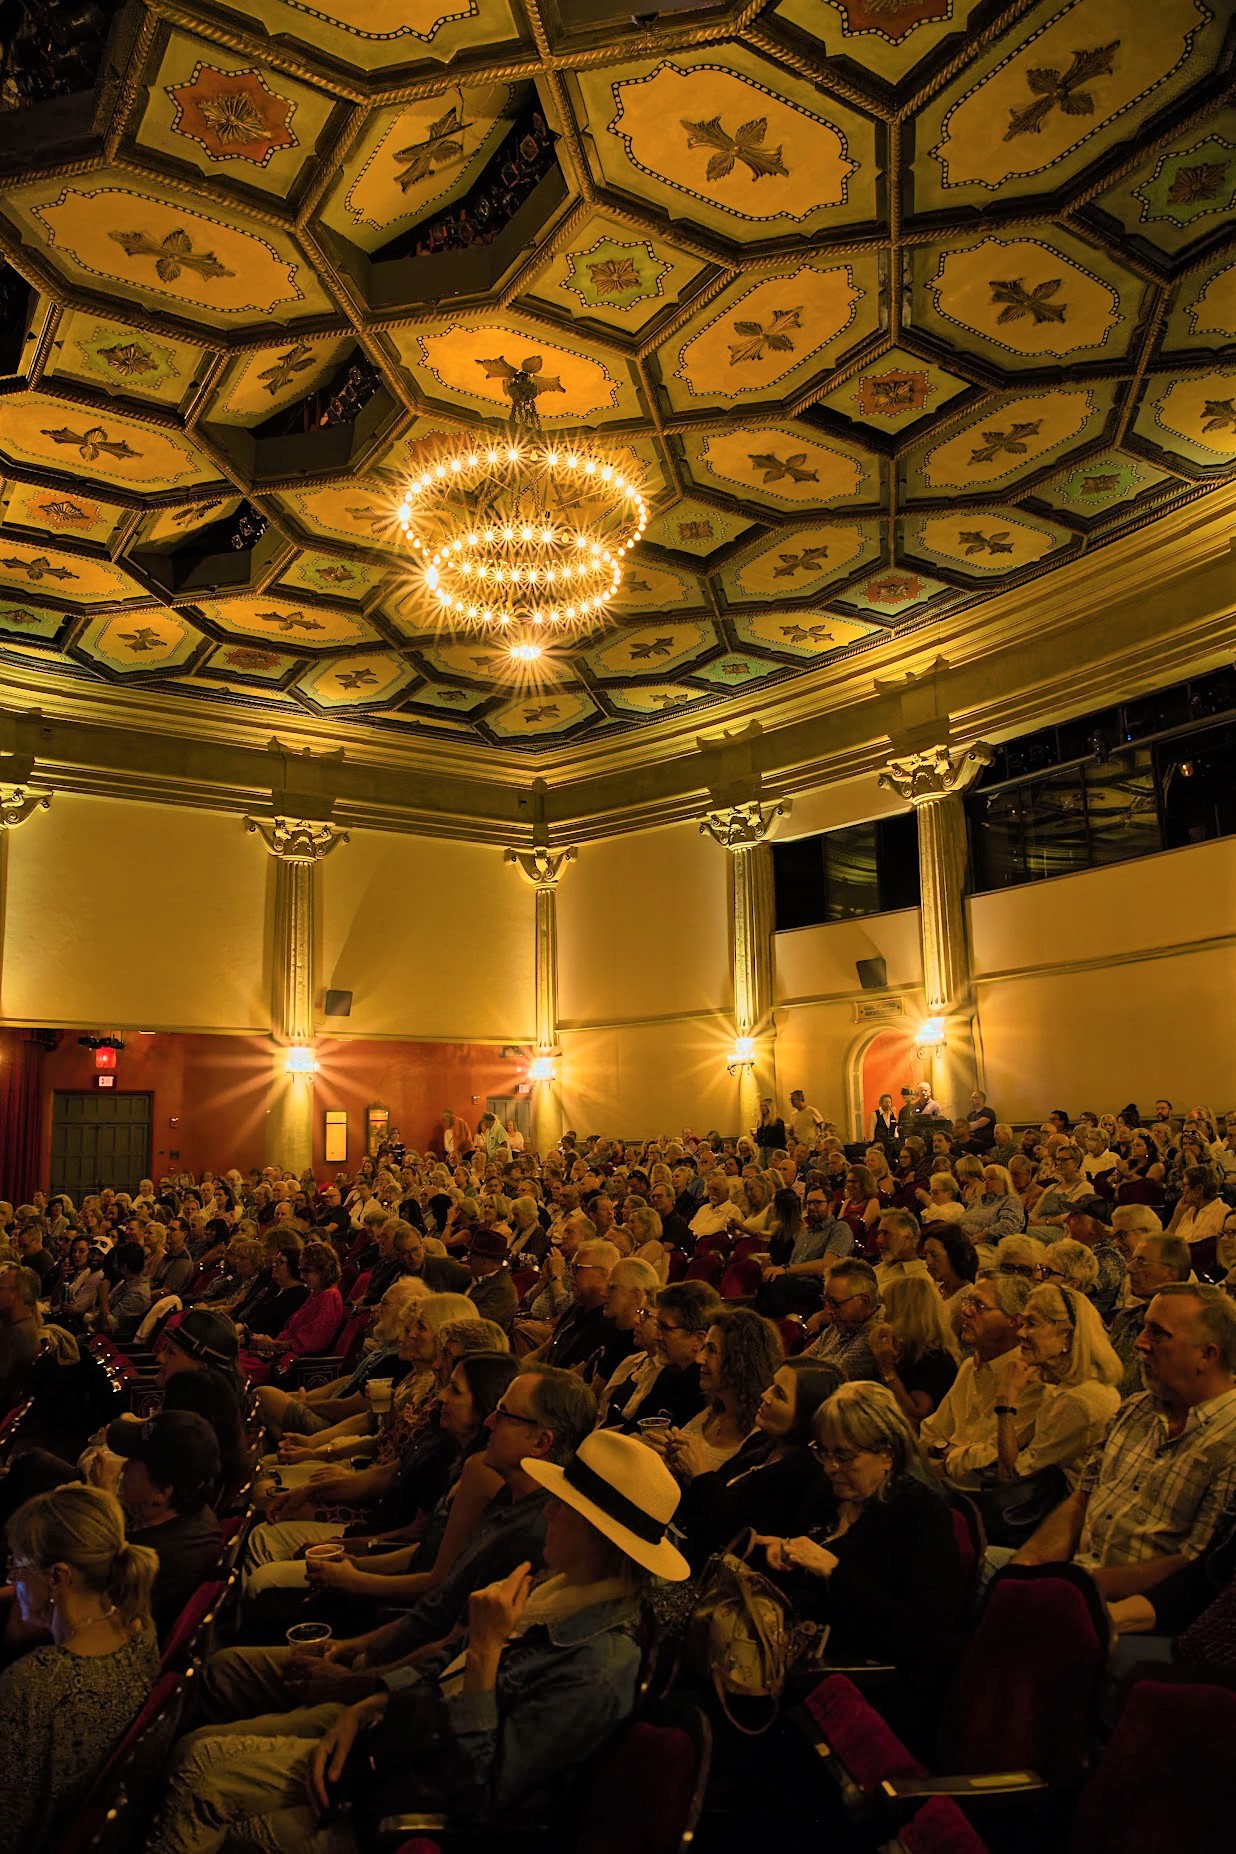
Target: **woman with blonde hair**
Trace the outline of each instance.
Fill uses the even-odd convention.
[[[126,1542],[123,1511],[113,1495],[75,1482],[32,1498],[17,1510],[7,1527],[9,1572],[22,1622],[50,1632],[52,1644],[35,1648],[0,1676],[0,1743],[4,1745],[5,1781],[0,1787],[0,1847],[9,1850],[59,1846],[73,1811],[149,1693],[159,1670],[159,1652],[149,1604],[159,1560],[153,1550]]]
[[[890,1167],[884,1146],[876,1144],[867,1148],[864,1160],[865,1169],[869,1172],[874,1182],[876,1194],[882,1207],[887,1207],[892,1201],[897,1189],[897,1182]]]
[[[1021,1355],[1002,1378],[1002,1402],[997,1405],[997,1477],[1005,1482],[1055,1466],[1073,1480],[1086,1456],[1100,1442],[1120,1402],[1119,1385],[1125,1368],[1107,1337],[1095,1305],[1077,1288],[1053,1282],[1033,1291],[1021,1316]],[[1029,1418],[1019,1416],[1018,1401],[1036,1383],[1042,1384],[1042,1394]]]
[[[883,1294],[885,1319],[870,1332],[868,1342],[884,1383],[891,1391],[903,1415],[917,1432],[922,1420],[936,1410],[956,1377],[960,1356],[958,1341],[935,1281],[927,1274],[905,1276],[889,1283]]]

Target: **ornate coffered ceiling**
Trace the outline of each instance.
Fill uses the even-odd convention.
[[[769,695],[904,634],[918,647],[979,603],[1050,573],[1236,477],[1236,108],[1231,97],[1234,0],[784,0],[772,5],[674,7],[634,18],[615,0],[319,0],[134,1],[117,15],[95,92],[0,115],[0,246],[7,259],[0,345],[0,665],[46,683],[94,684],[102,717],[114,686],[217,704],[265,725],[293,715],[442,743],[541,751],[707,713],[737,693]],[[611,622],[563,647],[522,686],[489,639],[440,632],[389,531],[402,474],[444,430],[478,430],[505,418],[504,365],[535,356],[547,429],[589,428],[640,474],[653,514]]]

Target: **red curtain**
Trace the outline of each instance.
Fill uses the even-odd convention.
[[[0,1196],[17,1205],[27,1202],[38,1185],[42,1138],[42,1068],[45,1051],[40,1032],[10,1029],[0,1031]]]

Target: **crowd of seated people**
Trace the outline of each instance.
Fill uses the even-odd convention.
[[[880,1101],[867,1145],[849,1146],[800,1093],[741,1138],[576,1139],[539,1156],[491,1117],[422,1154],[391,1146],[330,1182],[266,1170],[142,1181],[137,1192],[0,1204],[0,1417],[37,1412],[48,1375],[98,1345],[146,1362],[143,1405],[54,1448],[12,1429],[0,1487],[8,1550],[0,1658],[0,1742],[21,1748],[0,1806],[0,1854],[64,1832],[153,1683],[178,1617],[219,1571],[228,1515],[238,1544],[235,1603],[200,1668],[196,1705],[156,1799],[150,1854],[213,1854],[232,1845],[346,1854],[365,1848],[363,1788],[479,1826],[518,1810],[567,1825],[580,1774],[634,1709],[650,1630],[687,1632],[714,1554],[736,1548],[781,1589],[795,1617],[828,1628],[831,1655],[891,1663],[911,1732],[975,1618],[953,1514],[962,1505],[987,1535],[989,1565],[1073,1563],[1091,1577],[1118,1634],[1113,1679],[1140,1659],[1172,1658],[1224,1682],[1236,1675],[1236,1114],[1220,1125],[1208,1111],[1064,1115],[1017,1133],[976,1092],[967,1118],[948,1121],[924,1088]]]

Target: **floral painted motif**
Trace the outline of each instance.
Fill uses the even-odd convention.
[[[797,484],[819,480],[817,471],[805,468],[807,452],[795,453],[782,458],[771,452],[749,454],[753,469],[762,473],[763,484],[767,485],[788,479]]]
[[[997,318],[998,326],[1018,321],[1030,315],[1035,326],[1048,322],[1064,323],[1069,306],[1052,301],[1061,286],[1062,278],[1047,279],[1026,290],[1021,278],[1004,281],[991,280],[992,305],[1003,305]]]
[[[897,371],[880,376],[866,376],[861,382],[859,392],[859,409],[864,416],[893,416],[924,409],[931,385],[926,373]]]
[[[801,306],[789,309],[774,309],[767,325],[755,320],[736,320],[733,325],[734,332],[742,338],[738,342],[729,344],[731,366],[765,359],[766,352],[793,352],[795,344],[788,331],[801,329]]]
[[[154,257],[156,276],[163,282],[176,282],[186,268],[205,281],[234,276],[234,272],[222,264],[212,252],[194,253],[189,235],[180,227],[170,232],[159,243],[142,231],[114,231],[109,235],[131,257]]]
[[[753,181],[772,175],[788,176],[790,171],[782,161],[782,144],[773,149],[764,147],[767,130],[767,117],[755,118],[743,123],[732,135],[723,128],[719,115],[702,121],[681,120],[686,133],[688,150],[703,146],[714,150],[707,164],[705,178],[710,183],[729,177],[737,161],[746,167]]]
[[[199,63],[188,82],[169,87],[167,92],[176,107],[171,129],[200,145],[214,161],[245,160],[264,167],[275,153],[298,145],[290,126],[296,104],[272,91],[258,70],[234,72]]]
[[[1090,86],[1095,79],[1112,73],[1121,41],[1115,40],[1104,46],[1074,52],[1071,64],[1063,71],[1045,67],[1033,68],[1026,74],[1033,101],[1012,109],[1004,138],[1006,142],[1026,133],[1039,133],[1043,123],[1057,108],[1069,116],[1093,115],[1096,101]]]
[[[928,22],[948,20],[952,10],[952,0],[835,0],[840,12],[846,17],[848,34],[872,32],[894,44],[898,43],[919,26]]]
[[[105,426],[97,426],[80,433],[65,427],[54,429],[43,428],[42,435],[52,440],[54,444],[76,446],[82,459],[88,462],[94,462],[103,454],[119,460],[141,457],[141,453],[130,446],[126,440],[108,440]]]

